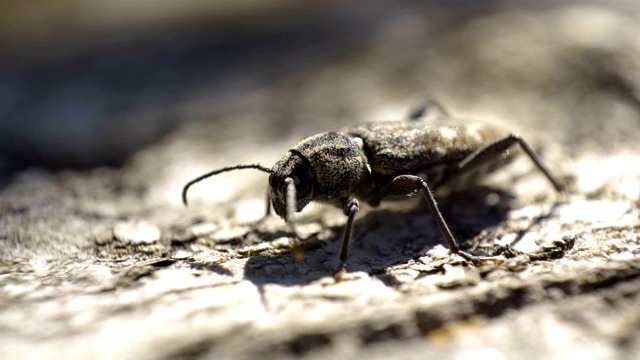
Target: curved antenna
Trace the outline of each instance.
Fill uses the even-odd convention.
[[[267,167],[260,164],[245,164],[241,165],[237,165],[214,170],[204,174],[190,181],[183,187],[182,196],[183,205],[188,206],[187,197],[187,193],[189,188],[196,183],[201,181],[209,177],[225,172],[234,170],[247,169],[256,169],[267,173],[271,173],[273,171]]]

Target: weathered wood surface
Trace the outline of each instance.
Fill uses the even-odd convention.
[[[24,170],[0,192],[0,352],[3,358],[317,358],[419,359],[430,358],[635,358],[640,352],[640,53],[638,7],[629,3],[612,9],[591,5],[568,5],[550,9],[503,11],[470,19],[444,35],[429,33],[431,15],[410,11],[390,22],[366,45],[306,73],[244,95],[240,101],[215,111],[197,109],[208,101],[206,91],[193,94],[180,116],[189,120],[163,139],[138,151],[122,168],[56,172]],[[357,220],[348,273],[340,283],[333,280],[344,217],[340,210],[313,206],[300,216],[305,259],[297,262],[290,253],[285,223],[274,217],[256,223],[264,210],[265,174],[247,170],[223,175],[193,187],[189,209],[179,204],[182,183],[209,169],[239,163],[273,163],[301,136],[373,119],[402,117],[418,91],[435,92],[455,115],[503,122],[536,144],[549,168],[571,185],[572,192],[559,197],[527,159],[521,159],[473,192],[438,198],[447,221],[465,248],[504,257],[504,263],[473,267],[449,255],[425,204],[419,201],[389,204],[378,210],[365,210]]]

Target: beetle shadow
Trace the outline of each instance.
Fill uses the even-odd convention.
[[[336,249],[339,244],[333,244],[338,240],[335,234],[339,234],[343,226],[335,226],[328,229],[334,235],[327,241],[321,239],[315,234],[302,241],[301,246],[304,252],[304,259],[297,260],[290,249],[283,250],[282,254],[264,254],[249,256],[244,268],[244,278],[259,286],[273,283],[288,286],[303,285],[328,276],[333,276],[336,270],[338,253]],[[334,267],[331,260],[335,255],[336,262]]]
[[[206,270],[219,275],[226,276],[233,276],[232,272],[226,268],[218,264],[212,263],[206,263],[191,261],[186,262],[190,268],[196,270]]]
[[[558,210],[564,202],[560,200],[554,202],[549,210],[540,214],[533,218],[529,224],[524,228],[516,232],[516,236],[512,242],[508,245],[511,247],[515,246],[523,240],[526,234],[530,232],[535,228],[544,224],[544,222],[557,216]]]
[[[407,201],[403,204],[393,200],[388,208],[383,204],[381,208],[364,210],[362,215],[356,218],[354,225],[354,234],[350,247],[350,253],[347,263],[348,272],[362,271],[378,278],[388,286],[393,287],[399,283],[386,269],[424,256],[425,252],[438,245],[447,246],[425,201],[421,199],[418,205],[415,201]],[[328,239],[319,239],[320,232],[301,242],[306,255],[303,260],[296,260],[290,252],[280,255],[258,255],[250,257],[245,266],[244,277],[261,288],[268,284],[276,284],[290,286],[305,284],[327,277],[333,277],[338,268],[342,233],[344,225],[329,227],[331,235]],[[489,187],[480,187],[464,193],[453,193],[437,199],[444,217],[456,239],[472,239],[488,228],[495,226],[505,220],[509,208],[503,205],[514,196],[508,192],[501,192]],[[486,199],[490,194],[497,194],[500,200],[496,205],[488,205]],[[474,242],[470,240],[459,243],[462,249],[469,247]]]

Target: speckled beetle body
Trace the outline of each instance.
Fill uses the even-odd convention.
[[[512,156],[496,157],[481,166],[461,172],[456,165],[484,145],[510,134],[503,128],[489,123],[465,122],[443,118],[426,121],[396,121],[364,123],[345,130],[349,135],[361,140],[363,150],[366,155],[370,171],[369,181],[354,190],[355,195],[375,206],[382,200],[378,195],[383,188],[397,176],[410,174],[419,175],[426,179],[432,191],[444,184],[458,188],[471,185],[484,174],[488,173],[511,160]]]
[[[409,119],[404,121],[370,122],[347,128],[340,132],[327,132],[308,137],[294,145],[280,161],[270,168],[257,164],[241,165],[215,170],[191,181],[183,188],[183,200],[186,205],[186,194],[189,187],[200,180],[227,171],[250,168],[270,173],[269,182],[269,202],[277,214],[289,224],[294,240],[296,257],[301,258],[302,254],[296,236],[294,214],[313,201],[326,203],[342,208],[348,219],[344,231],[340,256],[339,276],[345,272],[354,219],[359,210],[359,201],[364,201],[373,206],[378,206],[382,199],[393,196],[409,195],[419,191],[423,193],[451,252],[475,263],[481,261],[476,257],[461,251],[446,224],[437,206],[431,190],[445,184],[459,188],[467,186],[483,175],[507,163],[512,157],[505,156],[513,145],[518,144],[548,179],[557,191],[561,191],[561,187],[531,148],[520,136],[496,125],[474,122],[464,122],[446,117],[428,121],[421,118],[431,101],[427,101],[411,113]]]

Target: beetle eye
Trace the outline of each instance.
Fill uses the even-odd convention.
[[[311,179],[307,173],[301,173],[293,176],[294,183],[296,187],[296,194],[297,198],[303,198],[307,196],[311,193],[312,189]]]

